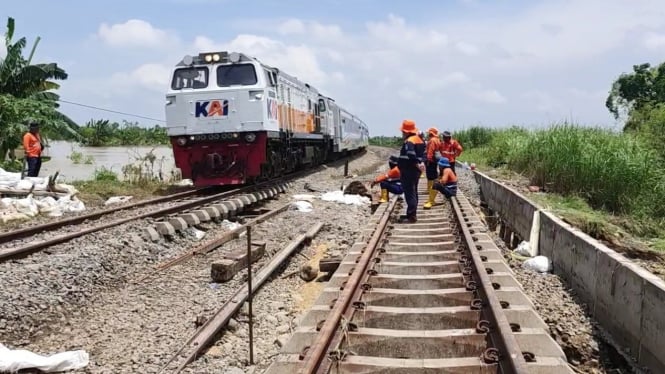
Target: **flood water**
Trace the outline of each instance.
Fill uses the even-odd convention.
[[[53,175],[56,171],[60,172],[58,180],[62,182],[92,179],[94,175],[95,170],[104,167],[116,173],[120,179],[123,179],[122,167],[128,164],[135,163],[140,158],[152,151],[156,158],[154,162],[154,169],[155,175],[160,169],[165,178],[169,178],[170,174],[175,168],[172,149],[166,146],[142,147],[82,147],[75,143],[60,141],[51,141],[44,153],[45,156],[50,156],[52,160],[42,163],[39,177],[45,177],[49,175]],[[69,158],[74,151],[82,153],[82,160],[76,164]],[[86,158],[90,157],[92,163],[86,165]]]

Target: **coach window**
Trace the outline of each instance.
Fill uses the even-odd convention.
[[[208,85],[208,76],[209,72],[207,67],[203,67],[199,68],[180,68],[175,70],[171,85],[172,90],[191,89],[197,89],[206,88]]]
[[[257,77],[254,65],[250,64],[234,64],[230,65],[222,65],[217,68],[217,85],[220,87],[227,87],[237,85],[255,85],[257,82]]]
[[[323,113],[324,112],[326,111],[326,107],[325,102],[323,99],[319,99],[319,103],[318,101],[319,107],[319,111]]]

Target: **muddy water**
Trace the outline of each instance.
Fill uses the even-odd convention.
[[[171,148],[166,146],[144,147],[83,147],[73,143],[61,141],[51,141],[43,155],[51,157],[51,161],[43,162],[39,177],[53,175],[56,171],[60,172],[59,181],[85,180],[93,178],[96,169],[106,168],[111,170],[117,174],[119,178],[123,179],[122,167],[128,164],[132,164],[152,150],[156,158],[154,162],[154,170],[155,174],[161,169],[163,175],[167,178],[175,167]],[[71,158],[72,152],[80,152],[83,156],[79,163],[75,163]]]

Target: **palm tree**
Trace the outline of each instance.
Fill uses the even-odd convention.
[[[27,59],[23,55],[23,50],[27,44],[25,36],[13,42],[15,26],[14,18],[8,17],[5,39],[6,55],[4,59],[0,59],[0,161],[4,159],[8,152],[19,146],[22,133],[26,130],[24,123],[30,119],[37,120],[43,124],[44,133],[68,133],[72,136],[77,136],[78,125],[65,115],[57,111],[59,95],[52,91],[61,87],[53,81],[67,80],[68,76],[66,72],[55,63],[37,64],[32,64],[32,59],[40,39],[38,36]]]

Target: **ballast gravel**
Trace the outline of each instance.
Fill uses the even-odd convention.
[[[0,264],[0,341],[11,348],[27,349],[40,354],[51,354],[68,350],[85,349],[90,355],[90,365],[75,372],[96,373],[155,373],[183,345],[195,330],[197,319],[210,317],[246,279],[244,270],[227,283],[211,283],[210,264],[221,258],[223,251],[244,247],[246,239],[242,238],[206,255],[189,260],[141,281],[136,281],[155,267],[194,246],[224,233],[222,226],[212,223],[201,225],[207,235],[199,242],[191,232],[154,243],[145,241],[141,234],[146,222],[134,222],[78,238],[23,259]],[[303,263],[316,264],[323,253],[341,254],[350,247],[370,214],[369,206],[346,205],[314,199],[312,213],[289,210],[257,226],[252,233],[253,240],[266,242],[267,255],[253,266],[256,272],[268,259],[268,254],[274,254],[318,221],[325,224],[311,245],[305,248],[302,255],[294,255],[264,286],[255,297],[255,366],[247,366],[248,354],[246,313],[240,313],[203,357],[190,364],[189,373],[252,372],[258,367],[266,367],[279,349],[279,342],[287,337],[298,316],[318,293],[319,282],[305,282],[295,273]],[[337,190],[352,180],[371,180],[378,168],[384,169],[390,150],[371,147],[367,154],[349,163],[349,172],[358,178],[344,179],[342,166],[327,169],[296,181],[293,188],[262,208],[273,208],[291,201],[294,194],[319,194],[307,190],[304,185],[322,191]]]
[[[580,373],[607,374],[632,373],[633,369],[605,340],[587,310],[586,305],[577,298],[573,290],[566,285],[559,277],[553,274],[542,274],[522,267],[522,263],[509,255],[510,251],[496,233],[491,233],[496,244],[507,254],[507,261],[514,272],[517,280],[521,283],[524,290],[534,303],[537,311],[549,326],[550,334],[560,345],[573,369]],[[480,190],[471,171],[457,167],[458,183],[460,189],[474,206],[479,209],[480,204]]]

